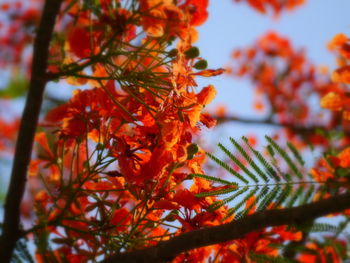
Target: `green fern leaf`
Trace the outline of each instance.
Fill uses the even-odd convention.
[[[189,176],[197,177],[205,179],[209,181],[210,181],[223,184],[224,185],[234,186],[238,187],[238,184],[233,182],[228,181],[217,177],[201,174],[190,174]]]
[[[280,178],[278,177],[276,172],[265,158],[257,151],[250,145],[247,138],[243,136],[242,138],[243,140],[259,161],[264,167],[267,172],[268,175],[273,179],[277,181],[280,181]],[[258,172],[260,175],[264,180],[266,183],[268,180],[268,179],[264,173],[258,168]]]
[[[295,175],[299,177],[299,179],[302,179],[303,177],[299,170],[291,159],[290,157],[285,150],[282,149],[271,137],[267,136],[265,136],[265,137],[270,144],[280,155],[283,158],[290,168],[295,174]]]
[[[250,165],[253,169],[257,171],[259,169],[258,167],[248,154],[243,148],[242,146],[237,143],[237,141],[235,141],[231,136],[230,140],[231,142],[236,148],[245,159]],[[259,181],[255,175],[251,174],[251,178],[255,183],[259,182]]]
[[[298,161],[301,166],[304,166],[305,164],[305,162],[301,156],[299,152],[296,148],[292,143],[288,142],[287,145],[289,149],[290,149],[294,156],[297,161]]]
[[[237,211],[248,201],[248,199],[255,195],[256,193],[259,189],[259,187],[256,187],[250,191],[238,204],[234,207],[234,210]]]
[[[339,227],[331,224],[325,223],[314,223],[310,229],[310,232],[330,232],[337,233],[339,229]]]
[[[247,184],[250,182],[241,175],[235,171],[229,166],[227,164],[216,157],[209,153],[206,153],[210,158],[220,166],[226,170],[231,174],[236,177],[244,183]]]
[[[311,199],[313,194],[315,190],[315,187],[312,183],[310,187],[305,193],[301,199],[299,205],[302,205],[308,203],[310,199]]]
[[[277,208],[282,205],[285,201],[290,195],[293,189],[292,185],[290,184],[286,184],[284,188],[283,187],[280,193],[276,199],[275,199],[274,203],[273,208]]]
[[[262,211],[266,209],[274,200],[280,191],[281,191],[281,187],[278,185],[276,185],[265,197],[260,203],[260,204],[257,209],[257,211]]]
[[[217,190],[212,191],[208,192],[202,192],[198,194],[194,195],[199,198],[210,196],[213,196],[227,194],[237,190],[237,186],[236,188],[229,188]]]
[[[257,177],[249,171],[243,163],[239,160],[225,147],[220,143],[218,145],[223,152],[241,169],[245,174],[255,182],[257,183],[258,181]]]
[[[305,190],[301,187],[296,190],[298,191],[296,191],[292,194],[288,200],[287,204],[286,202],[286,207],[288,208],[294,206],[297,201],[300,197],[302,193]]]
[[[28,249],[25,239],[21,239],[17,241],[14,254],[13,257],[13,261],[16,262],[23,262],[34,263],[34,260],[31,254]]]
[[[231,196],[222,200],[218,201],[215,202],[208,207],[209,210],[212,211],[216,210],[217,209],[231,201],[235,199],[239,196],[243,194],[244,193],[249,190],[249,186],[247,186],[245,187]]]

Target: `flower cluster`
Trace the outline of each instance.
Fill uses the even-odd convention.
[[[59,246],[52,254],[48,254],[48,248],[38,246],[37,260],[47,261],[51,256],[58,257],[64,254],[71,262],[93,259],[102,254],[106,256],[110,254],[154,244],[175,234],[219,223],[223,216],[223,212],[208,213],[207,207],[215,201],[215,197],[197,198],[195,194],[210,188],[211,184],[202,179],[193,180],[191,188],[186,190],[184,182],[193,173],[203,173],[201,166],[205,159],[204,152],[193,142],[202,127],[213,127],[216,121],[202,112],[203,108],[213,100],[217,90],[211,85],[204,87],[198,92],[195,77],[209,77],[223,73],[222,69],[215,70],[207,69],[207,62],[199,56],[199,50],[193,44],[197,37],[195,28],[207,19],[207,2],[190,0],[181,2],[144,0],[125,6],[121,3],[112,4],[108,1],[100,1],[100,8],[88,8],[85,3],[70,5],[60,24],[64,30],[58,30],[51,46],[50,74],[55,78],[60,78],[72,85],[88,85],[89,89],[75,90],[71,99],[49,111],[41,125],[55,134],[38,133],[36,138],[39,154],[31,163],[30,172],[33,191],[38,191],[35,195],[35,208],[40,228],[35,233],[39,240],[47,235]],[[181,228],[173,224],[175,220],[182,224]]]
[[[333,39],[328,46],[330,50],[335,52],[339,55],[338,62],[339,68],[334,71],[332,75],[332,79],[335,83],[346,84],[350,84],[350,66],[347,65],[350,58],[350,43],[348,38],[343,34],[337,34]],[[321,107],[328,109],[332,111],[336,111],[341,112],[344,121],[350,121],[350,115],[349,100],[346,87],[342,86],[340,89],[330,91],[322,97],[321,102],[320,100]]]

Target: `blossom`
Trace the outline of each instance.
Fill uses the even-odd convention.
[[[322,108],[325,108],[331,110],[341,110],[343,106],[343,100],[339,93],[334,92],[330,92],[321,98],[320,104]]]

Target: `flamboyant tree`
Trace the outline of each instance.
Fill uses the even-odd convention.
[[[226,68],[210,69],[195,44],[198,37],[196,29],[208,19],[208,0],[31,0],[27,1],[6,1],[1,4],[0,65],[8,81],[0,93],[2,100],[0,108],[6,115],[0,115],[0,155],[5,159],[13,155],[12,171],[3,210],[3,221],[1,225],[0,256],[2,262],[185,262],[339,262],[347,257],[347,239],[343,233],[349,221],[350,195],[349,99],[346,85],[350,83],[350,40],[343,34],[336,35],[328,47],[339,56],[339,68],[330,76],[320,73],[302,50],[296,49],[288,39],[273,32],[259,38],[256,43],[233,52],[231,64]],[[227,115],[221,109],[212,114],[203,110],[217,94],[214,85],[198,87],[196,79],[200,77],[210,78],[221,74],[250,79],[256,92],[256,109],[267,108],[266,120],[248,119]],[[281,128],[277,133],[266,136],[266,150],[257,149],[254,137],[230,138],[233,149],[219,143],[220,153],[206,153],[199,144],[203,127],[209,128],[228,121],[274,125]],[[303,0],[249,0],[245,1],[259,12],[277,14],[302,4]],[[11,109],[11,100],[25,97],[25,105],[21,121]],[[317,148],[319,156],[311,168],[305,164],[304,157],[310,148]],[[327,215],[338,215],[338,225],[320,223],[315,219]],[[71,98],[44,91],[50,85],[56,90],[73,91]],[[326,112],[312,106],[315,97]]]

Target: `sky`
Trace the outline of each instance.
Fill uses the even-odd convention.
[[[350,35],[350,21],[349,16],[350,0],[308,0],[306,5],[300,7],[291,12],[284,13],[277,19],[270,16],[260,14],[244,3],[236,3],[232,0],[210,0],[209,17],[206,23],[198,29],[199,33],[199,41],[195,44],[201,49],[201,56],[209,61],[210,68],[219,68],[224,66],[230,61],[230,55],[234,49],[250,45],[266,32],[273,30],[284,36],[288,36],[295,47],[305,48],[308,56],[316,65],[327,65],[331,69],[335,69],[335,58],[326,48],[326,43],[331,40],[334,35],[341,32]],[[201,87],[210,83],[215,85],[218,91],[217,97],[214,101],[213,105],[223,104],[228,106],[228,112],[248,117],[256,115],[256,112],[252,111],[252,100],[253,96],[252,89],[248,82],[235,80],[226,76],[218,76],[209,80],[203,79],[197,81]],[[237,138],[250,133],[268,134],[272,131],[270,127],[252,126],[246,126],[235,123],[224,126],[226,128],[215,133],[215,140],[221,141],[230,136]]]
[[[317,65],[327,65],[331,70],[335,68],[335,56],[327,50],[326,45],[337,33],[344,33],[350,36],[350,22],[349,18],[350,0],[307,0],[305,4],[291,11],[283,12],[279,18],[258,13],[245,3],[237,3],[232,0],[211,0],[209,7],[209,17],[205,24],[198,28],[199,34],[199,41],[195,44],[201,49],[201,56],[209,61],[209,68],[217,68],[225,66],[230,60],[230,55],[234,49],[251,45],[261,36],[265,33],[272,30],[290,39],[293,46],[297,48],[305,48],[306,56]],[[213,83],[217,89],[218,93],[216,98],[212,104],[212,108],[219,104],[226,105],[229,113],[246,117],[256,117],[257,113],[252,110],[253,90],[248,81],[237,80],[227,76],[220,76],[208,79],[202,79],[198,81],[199,87]],[[244,134],[256,132],[263,134],[270,134],[271,128],[251,125],[249,127],[235,123],[227,125],[226,131],[220,131],[222,136],[230,136],[239,137]]]

